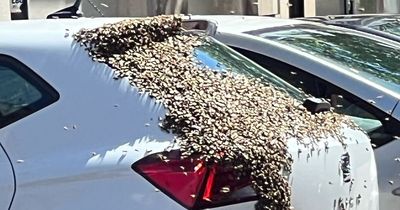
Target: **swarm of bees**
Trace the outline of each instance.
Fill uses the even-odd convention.
[[[297,101],[284,92],[256,78],[244,75],[227,72],[217,72],[203,65],[196,58],[194,51],[199,48],[213,44],[211,39],[203,35],[186,33],[182,27],[182,18],[175,16],[160,16],[151,18],[131,19],[93,29],[83,29],[74,35],[75,40],[85,46],[93,60],[107,64],[114,69],[116,78],[127,78],[131,84],[163,103],[168,111],[164,119],[160,123],[161,128],[175,134],[183,155],[187,157],[193,154],[200,154],[202,159],[208,163],[229,164],[233,166],[239,176],[246,175],[251,177],[253,188],[260,198],[256,206],[257,209],[291,209],[290,187],[282,171],[290,171],[292,160],[287,147],[287,139],[292,137],[301,140],[308,138],[315,141],[330,136],[342,139],[341,124],[352,124],[348,119],[331,111],[314,114],[309,112]]]

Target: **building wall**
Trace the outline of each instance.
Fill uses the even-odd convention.
[[[316,15],[337,15],[344,14],[345,8],[344,1],[342,0],[338,0],[334,1],[330,0],[316,0]]]
[[[279,1],[281,0],[258,0],[258,14],[261,15],[275,15],[279,14]]]
[[[11,19],[10,7],[10,3],[9,0],[0,0],[0,21],[9,20]]]
[[[382,0],[382,2],[383,12],[388,13],[400,13],[400,0]]]
[[[156,15],[161,13],[166,14],[180,13],[199,14],[218,14],[275,15],[284,18],[289,18],[289,14],[290,2],[295,3],[302,0],[82,0],[82,4],[81,9],[86,17],[113,16],[121,17],[144,16]],[[304,16],[326,15],[345,14],[345,0],[304,0]],[[354,2],[354,13],[374,13],[378,12],[393,13],[400,13],[400,0],[346,0]],[[69,6],[73,4],[75,0],[28,0],[29,10],[29,19],[36,19],[44,18],[49,14]],[[9,9],[10,7],[9,2],[12,0],[0,0],[0,20],[10,20]]]
[[[279,8],[278,13],[280,13],[276,16],[283,18],[289,18],[289,7],[290,5],[289,0],[279,0]]]
[[[29,13],[29,19],[39,19],[46,18],[48,14],[52,13],[59,10],[69,6],[73,4],[76,0],[29,0],[28,4],[29,6],[29,10],[28,15]],[[85,1],[87,0],[82,0]]]

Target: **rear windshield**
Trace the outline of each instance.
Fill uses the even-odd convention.
[[[272,30],[270,29],[265,29],[249,32],[248,33],[285,44],[334,63],[347,67],[346,69],[363,77],[371,81],[379,84],[397,93],[400,93],[400,46],[396,46],[383,42],[374,39],[349,30],[341,30],[334,27],[326,27],[315,25],[305,25],[289,26]]]

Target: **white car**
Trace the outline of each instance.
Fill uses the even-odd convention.
[[[82,28],[94,28],[120,19],[82,19],[44,20],[9,22],[0,22],[0,210],[60,210],[83,209],[87,210],[158,209],[172,210],[179,209],[253,209],[257,197],[251,189],[246,186],[220,196],[218,201],[210,200],[202,189],[206,186],[211,189],[221,184],[212,180],[208,174],[197,175],[190,169],[187,177],[170,165],[160,165],[160,158],[154,158],[159,152],[164,152],[174,139],[174,135],[161,131],[157,119],[166,113],[165,107],[146,94],[142,94],[125,80],[114,80],[113,70],[105,64],[94,61],[82,47],[71,37]],[[379,205],[378,181],[374,155],[369,138],[362,131],[343,126],[344,142],[328,137],[313,147],[306,147],[293,139],[288,139],[289,150],[293,158],[292,172],[288,177],[292,190],[292,204],[296,210],[349,209],[377,210]],[[230,65],[233,72],[244,72],[248,74],[263,72],[264,78],[301,100],[305,100],[305,95],[267,71],[216,41],[211,41],[219,51],[215,55],[197,50],[198,60],[214,69]],[[195,167],[194,163],[176,159],[174,163]]]
[[[351,116],[356,123],[366,131],[371,138],[377,163],[380,197],[380,209],[387,210],[398,210],[400,205],[400,140],[400,69],[400,59],[399,55],[400,47],[397,42],[359,31],[307,21],[266,17],[244,16],[224,16],[194,16],[193,19],[204,19],[215,22],[215,38],[249,58],[292,85],[315,97],[328,99],[337,112]]]

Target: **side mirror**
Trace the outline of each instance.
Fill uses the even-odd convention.
[[[316,98],[312,97],[313,98],[308,98],[304,101],[303,106],[309,111],[313,113],[318,113],[320,112],[329,111],[331,107],[331,104],[327,101],[324,99],[320,98]]]

